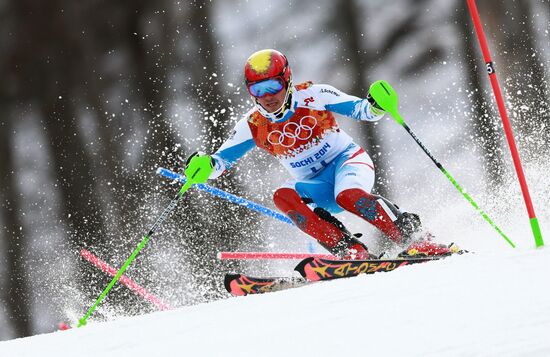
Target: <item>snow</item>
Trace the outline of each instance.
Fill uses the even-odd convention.
[[[83,356],[241,356],[248,355],[271,356],[334,356],[353,355],[388,356],[550,356],[550,304],[549,293],[550,249],[521,249],[503,248],[499,251],[455,256],[444,260],[404,267],[392,272],[312,284],[304,287],[268,294],[231,298],[170,311],[120,319],[103,323],[91,323],[82,328],[8,341],[0,343],[0,356],[57,356],[61,353]]]

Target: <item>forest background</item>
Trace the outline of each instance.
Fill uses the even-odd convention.
[[[258,49],[275,48],[288,55],[296,84],[306,80],[330,84],[348,93],[365,98],[370,83],[380,78],[389,81],[400,94],[402,114],[415,132],[501,226],[524,247],[532,247],[529,224],[465,0],[324,1],[200,1],[0,0],[0,299],[0,341],[52,331],[62,319],[81,317],[110,280],[78,255],[83,247],[119,268],[177,190],[176,184],[154,174],[158,166],[180,171],[187,156],[197,150],[212,152],[225,140],[237,120],[253,105],[242,82],[245,58]],[[252,250],[311,250],[309,238],[292,228],[226,202],[192,190],[129,270],[127,275],[175,307],[225,298],[220,278],[230,269],[275,272],[281,265],[255,266],[217,261],[217,251]],[[543,229],[550,216],[545,207],[550,191],[547,181],[550,114],[548,80],[550,60],[550,2],[546,0],[489,0],[478,4],[527,174]],[[422,215],[424,224],[444,240],[453,239],[478,251],[508,248],[459,195],[398,125],[387,119],[372,125],[339,118],[341,125],[369,152],[378,170],[375,191]],[[213,185],[272,208],[272,191],[288,177],[272,158],[256,149]],[[117,284],[95,319],[153,311],[155,307]],[[368,232],[369,246],[384,249],[375,233],[347,216],[342,219],[356,230]]]

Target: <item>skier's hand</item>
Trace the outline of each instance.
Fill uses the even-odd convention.
[[[379,116],[384,114],[385,112],[376,102],[370,93],[370,91],[367,96],[367,99],[371,107],[371,111],[374,115]]]
[[[213,170],[214,164],[214,159],[210,156],[201,152],[195,152],[191,154],[187,160],[185,170],[184,172],[187,179],[191,180],[195,183],[202,183],[206,182]]]

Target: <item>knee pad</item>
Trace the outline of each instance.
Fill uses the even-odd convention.
[[[279,188],[274,192],[273,196],[273,200],[276,207],[284,213],[288,212],[289,210],[296,209],[297,206],[304,204],[298,194],[294,189],[288,188]]]

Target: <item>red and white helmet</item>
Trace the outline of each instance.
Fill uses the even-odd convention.
[[[289,107],[291,99],[292,72],[287,59],[285,55],[276,50],[270,49],[264,49],[254,53],[247,59],[244,70],[245,74],[245,83],[250,94],[255,98],[256,106],[264,116],[274,119],[281,118]],[[286,90],[285,100],[280,108],[274,112],[270,113],[265,110],[256,99],[267,94],[274,94],[284,89]]]

